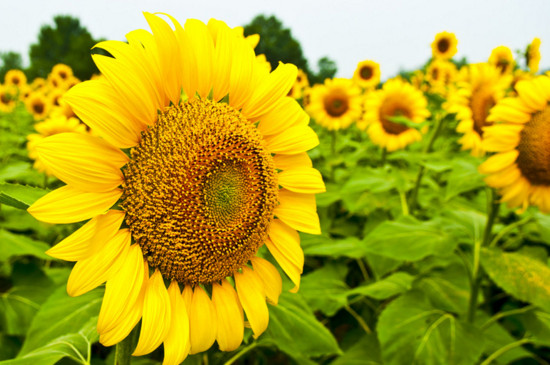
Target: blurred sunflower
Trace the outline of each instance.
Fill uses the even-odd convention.
[[[54,65],[50,73],[52,75],[64,81],[66,81],[73,77],[73,71],[71,67],[67,65],[63,64],[57,64],[55,65]]]
[[[30,85],[33,91],[34,90],[38,90],[46,86],[47,85],[47,81],[44,78],[38,77],[34,79]]]
[[[470,64],[467,69],[467,79],[457,83],[457,89],[452,92],[443,107],[450,113],[456,113],[456,117],[459,122],[456,130],[463,134],[459,142],[462,146],[462,150],[471,150],[471,154],[475,156],[480,156],[484,154],[481,142],[485,127],[493,124],[487,118],[491,109],[504,95],[511,82],[511,76],[507,75],[501,75],[500,70],[494,66],[486,63]]]
[[[369,60],[365,60],[360,62],[359,62],[354,73],[353,78],[357,85],[365,89],[374,88],[380,83],[380,77],[381,77],[379,64],[373,61]]]
[[[428,66],[426,70],[426,79],[430,85],[430,91],[433,93],[437,93],[442,95],[446,95],[448,87],[455,79],[457,75],[457,70],[455,65],[451,62],[446,60],[438,59],[434,59]]]
[[[33,167],[39,171],[44,172],[48,175],[53,175],[53,173],[41,160],[36,150],[36,145],[42,141],[46,137],[57,134],[66,132],[83,133],[87,132],[86,126],[77,119],[75,118],[68,118],[63,115],[49,118],[42,122],[35,124],[34,127],[38,133],[31,134],[27,136],[27,147],[29,156],[34,162]]]
[[[359,88],[349,79],[338,78],[334,79],[326,79],[324,84],[317,84],[310,90],[309,99],[307,105],[307,111],[315,120],[320,125],[330,130],[335,130],[344,129],[350,126],[353,122],[358,120],[361,114],[361,93]]]
[[[309,87],[309,83],[307,75],[303,70],[299,69],[298,70],[296,80],[294,84],[289,92],[288,96],[292,97],[295,99],[300,99],[303,97],[303,93],[305,88]]]
[[[25,104],[29,112],[33,115],[35,120],[41,120],[45,118],[49,114],[51,107],[51,102],[49,98],[41,92],[37,91],[38,92],[32,92],[25,100]]]
[[[395,79],[386,81],[381,90],[374,91],[367,94],[364,103],[364,108],[365,112],[362,119],[357,124],[359,128],[367,131],[371,140],[377,145],[391,152],[403,148],[416,141],[421,140],[422,136],[419,131],[400,122],[390,119],[401,117],[406,118],[413,123],[422,123],[430,114],[427,108],[427,102],[422,92],[415,88],[411,85],[399,79]]]
[[[540,48],[541,40],[538,38],[534,38],[530,45],[527,48],[525,56],[526,58],[526,63],[530,71],[530,72],[534,73],[538,72],[540,60],[541,59]]]
[[[70,275],[67,288],[70,295],[79,295],[107,282],[97,327],[102,345],[110,346],[123,340],[141,319],[141,330],[134,356],[147,354],[163,344],[165,364],[179,364],[187,355],[207,351],[216,340],[221,351],[230,351],[239,347],[243,339],[245,316],[256,338],[267,328],[269,316],[267,302],[277,303],[282,283],[278,270],[268,261],[257,256],[258,249],[264,245],[298,288],[304,260],[297,230],[315,234],[321,233],[314,195],[325,190],[320,173],[312,167],[306,151],[318,145],[318,137],[308,125],[309,118],[294,99],[286,96],[296,78],[296,66],[282,63],[271,73],[257,62],[251,44],[221,21],[211,20],[206,24],[190,18],[183,27],[170,16],[175,30],[159,16],[144,13],[153,33],[138,29],[127,34],[128,42],[106,41],[96,45],[115,57],[91,55],[105,78],[77,84],[64,96],[76,114],[101,137],[66,132],[47,138],[35,146],[39,157],[66,185],[41,198],[28,209],[39,220],[52,223],[67,223],[92,219],[80,229],[47,252],[54,257],[77,262]],[[120,149],[131,148],[129,157]]]
[[[24,86],[27,82],[27,80],[26,76],[23,71],[15,69],[12,69],[7,72],[4,77],[4,84],[7,86],[14,86],[19,88]]]
[[[0,112],[11,112],[15,106],[17,98],[17,89],[12,86],[5,86],[0,83]]]
[[[479,168],[480,172],[488,175],[485,180],[489,186],[498,188],[502,196],[501,200],[511,207],[525,208],[530,204],[538,206],[542,212],[550,214],[550,76],[540,76],[535,79],[520,81],[517,85],[518,96],[502,99],[492,110],[488,119],[496,124],[486,128],[483,140],[483,146],[486,151],[498,152],[486,160]]]
[[[434,40],[431,45],[433,58],[444,59],[449,59],[453,57],[457,52],[457,47],[458,41],[454,33],[444,31],[437,34],[436,35]]]
[[[500,69],[502,74],[506,74],[511,73],[514,68],[515,63],[512,52],[509,47],[503,46],[498,46],[492,50],[490,57],[488,62],[493,65]]]

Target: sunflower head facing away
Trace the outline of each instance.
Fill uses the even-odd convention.
[[[430,114],[427,108],[427,101],[422,92],[406,82],[399,79],[394,79],[386,81],[381,90],[374,91],[366,95],[364,103],[364,108],[365,112],[362,118],[357,124],[359,128],[367,131],[371,140],[377,145],[390,151],[399,150],[416,141],[421,140],[422,136],[418,130],[396,120],[403,117],[414,123],[422,123]]]
[[[380,77],[381,77],[379,64],[373,61],[369,60],[366,60],[359,62],[353,76],[353,80],[354,80],[356,84],[365,89],[374,88],[380,83]]]
[[[540,50],[541,41],[537,36],[528,46],[525,55],[526,59],[526,63],[531,73],[535,73],[538,72],[541,57]]]
[[[453,57],[457,52],[457,47],[458,41],[454,33],[444,31],[437,34],[436,35],[434,40],[431,45],[433,58],[444,59],[449,59]]]
[[[152,31],[138,30],[127,33],[128,43],[116,41],[101,42],[97,46],[114,56],[92,55],[103,77],[74,86],[63,98],[95,134],[63,133],[48,137],[35,145],[36,151],[42,162],[66,185],[41,198],[28,211],[39,220],[51,223],[68,223],[88,220],[81,228],[48,251],[53,257],[76,262],[69,278],[67,288],[70,295],[80,295],[106,282],[105,292],[97,326],[101,343],[108,346],[118,343],[141,321],[141,332],[134,356],[147,354],[163,344],[166,364],[179,364],[188,355],[208,350],[216,341],[220,350],[231,351],[239,347],[243,339],[245,319],[256,338],[267,328],[269,317],[268,302],[275,305],[282,290],[282,278],[272,262],[277,262],[298,290],[304,259],[297,230],[319,235],[320,228],[314,195],[325,190],[321,175],[313,166],[306,152],[318,144],[318,137],[308,125],[309,118],[296,101],[287,95],[297,76],[296,66],[281,63],[272,73],[255,55],[251,44],[240,32],[217,20],[210,20],[207,24],[191,19],[182,26],[170,16],[171,23],[156,15],[144,13]]]
[[[361,106],[360,89],[349,79],[337,78],[335,79],[326,79],[324,84],[317,84],[310,90],[309,99],[307,105],[307,111],[315,120],[320,125],[330,130],[336,130],[348,128],[354,121],[357,121],[361,114]]]
[[[519,81],[517,85],[517,96],[501,99],[492,110],[488,119],[496,124],[486,128],[483,140],[483,149],[496,153],[484,162],[479,168],[480,172],[488,175],[485,180],[489,186],[497,188],[502,196],[501,200],[507,203],[509,207],[517,207],[524,209],[530,205],[538,206],[542,212],[550,214],[550,76],[540,76],[530,80]]]
[[[515,63],[512,52],[509,47],[503,46],[498,46],[492,50],[490,57],[488,62],[498,68],[502,74],[507,74],[511,73],[515,66]]]

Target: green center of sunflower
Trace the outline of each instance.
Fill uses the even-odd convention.
[[[371,67],[369,66],[365,66],[360,69],[360,75],[363,80],[369,80],[371,79],[373,75],[373,71]]]
[[[490,109],[496,104],[493,94],[490,88],[486,87],[480,87],[472,92],[470,103],[470,108],[472,112],[473,126],[474,131],[481,137],[483,134],[483,127],[492,125],[493,123],[486,120],[489,114]]]
[[[518,147],[519,154],[516,163],[522,174],[532,185],[539,185],[550,186],[550,106],[547,107],[541,111],[534,114],[530,121],[525,124],[520,136],[520,141]]]
[[[349,108],[349,102],[347,97],[345,94],[338,92],[333,92],[324,97],[324,107],[327,114],[331,116],[336,118],[341,116],[346,113]]]
[[[409,108],[401,103],[397,100],[389,98],[391,99],[386,99],[380,107],[379,116],[383,129],[389,134],[395,135],[399,135],[410,128],[402,124],[391,121],[389,118],[403,116],[409,119],[412,119],[412,114]]]
[[[139,244],[150,266],[158,268],[165,278],[192,285],[211,283],[232,275],[251,259],[266,239],[274,208],[277,203],[278,187],[276,173],[271,155],[264,147],[263,138],[256,128],[237,111],[226,104],[195,99],[176,106],[171,106],[159,114],[156,124],[143,133],[141,143],[131,151],[131,160],[124,170],[125,180],[121,206],[126,212],[126,221],[135,242]]]
[[[444,38],[438,41],[437,46],[439,52],[443,53],[447,52],[450,47],[450,43],[448,39],[446,38]]]

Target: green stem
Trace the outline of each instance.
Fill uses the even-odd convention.
[[[383,147],[385,148],[382,148],[381,157],[380,167],[384,167],[386,163],[387,157],[387,148]]]
[[[362,273],[364,279],[366,280],[370,279],[369,278],[368,272],[362,258],[358,258],[360,259],[356,259],[358,265]]]
[[[418,193],[425,170],[425,165],[421,165],[419,170],[415,184],[410,196],[409,203],[409,208],[411,215],[416,208],[418,196]],[[442,121],[444,118],[444,114],[435,118],[435,127],[433,132],[427,145],[426,144],[422,152],[426,154],[432,152],[433,145],[441,130],[443,125]]]
[[[485,322],[480,328],[481,332],[488,328],[494,323],[500,319],[506,317],[518,314],[520,314],[528,312],[536,308],[536,307],[532,305],[531,305],[526,306],[521,308],[498,313]]]
[[[113,365],[131,365],[131,356],[133,341],[135,334],[136,330],[134,328],[127,337],[116,345],[115,361]]]
[[[528,216],[503,228],[494,238],[489,245],[489,247],[493,247],[496,246],[499,241],[507,234],[516,228],[525,224],[529,222],[533,219],[533,216]]]
[[[373,332],[372,331],[368,325],[360,315],[348,305],[345,306],[346,311],[352,315],[367,334],[371,334]]]
[[[402,212],[404,216],[408,216],[409,214],[409,208],[405,192],[399,191],[399,193],[401,204]]]
[[[492,354],[479,365],[488,365],[503,354],[508,351],[512,349],[523,345],[524,344],[532,342],[532,340],[530,339],[524,339],[526,338],[519,340],[502,347],[496,351]]]
[[[477,306],[477,302],[481,280],[481,276],[479,275],[480,267],[480,252],[482,246],[487,246],[491,238],[492,233],[492,229],[495,219],[498,215],[500,205],[497,200],[496,194],[493,189],[487,188],[487,220],[483,235],[482,240],[477,240],[474,244],[474,254],[471,281],[471,287],[468,310],[468,322],[473,323]]]
[[[331,150],[332,160],[334,161],[336,157],[336,147],[337,131],[332,129],[331,134]],[[331,181],[335,181],[335,167],[332,162],[330,165],[330,175]]]
[[[251,344],[245,347],[224,364],[225,365],[230,365],[232,364],[245,354],[253,349],[257,346],[257,342],[252,342]]]

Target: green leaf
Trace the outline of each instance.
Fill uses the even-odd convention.
[[[380,345],[375,335],[371,334],[372,335],[365,335],[359,339],[356,343],[344,352],[345,353],[330,364],[332,365],[371,365],[382,364],[380,349]]]
[[[53,340],[68,334],[75,334],[82,330],[88,323],[90,318],[98,315],[103,295],[103,290],[98,289],[74,298],[68,296],[64,286],[57,289],[42,306],[34,318],[19,356],[22,357],[39,348]]]
[[[385,364],[420,364],[425,365],[438,364],[472,364],[476,363],[481,354],[483,347],[483,338],[476,328],[461,322],[450,314],[432,307],[421,292],[413,291],[398,298],[388,305],[381,315],[378,322],[377,327],[382,350],[382,356]]]
[[[491,279],[500,287],[505,291],[520,300],[531,303],[544,309],[550,312],[550,268],[538,260],[516,253],[505,253],[499,250],[483,248],[481,252],[481,262],[485,270]]]
[[[443,231],[438,221],[419,221],[409,216],[405,216],[397,221],[387,221],[377,226],[364,240],[365,247],[369,252],[399,260],[416,261],[433,254],[434,255],[448,256],[452,253],[457,243],[447,233]]]
[[[335,339],[329,330],[318,321],[311,310],[299,294],[295,294],[284,292],[280,297],[278,306],[270,306],[270,316],[269,325],[264,334],[259,337],[259,343],[265,345],[275,345],[282,351],[296,359],[299,358],[316,357],[326,355],[340,354],[341,352]]]
[[[423,128],[427,123],[428,122],[416,123],[414,122],[410,119],[405,116],[387,116],[385,118],[392,122],[400,124],[407,127],[417,129],[419,130]]]
[[[51,247],[49,245],[43,242],[37,241],[22,235],[17,235],[5,230],[0,229],[0,261],[6,261],[15,256],[31,255],[46,260],[52,260],[52,258],[44,253]]]
[[[470,293],[469,288],[468,272],[462,264],[454,264],[441,270],[435,271],[424,277],[417,283],[417,287],[421,289],[435,308],[450,312],[462,314],[467,310]]]
[[[364,169],[356,169],[347,182],[346,182],[341,191],[348,193],[368,191],[379,193],[390,190],[396,186],[396,182],[394,176],[385,170],[381,169],[366,168]]]
[[[396,295],[401,294],[411,289],[413,280],[416,279],[410,274],[403,272],[397,272],[381,280],[365,286],[360,286],[348,291],[348,295],[356,294],[371,297],[380,300],[386,299]]]
[[[305,254],[312,256],[348,257],[355,258],[360,258],[366,255],[366,251],[364,245],[358,238],[352,236],[341,239],[332,239],[325,236],[308,235],[302,234],[301,244]]]
[[[445,200],[447,201],[460,194],[485,185],[477,168],[479,161],[478,159],[471,158],[457,159],[453,161],[453,168],[448,177],[445,195]]]
[[[348,271],[347,266],[343,263],[332,263],[328,262],[322,267],[302,277],[300,288],[300,293],[307,302],[313,311],[320,310],[327,316],[333,316],[336,312],[347,304],[347,297],[346,293],[349,289],[344,281]]]
[[[8,205],[20,209],[26,209],[33,203],[40,198],[48,193],[50,191],[34,187],[23,185],[7,183],[0,183],[0,203]]]
[[[546,346],[550,346],[550,313],[545,312],[540,310],[534,310],[536,311],[531,311],[522,315],[522,323],[524,323],[526,330],[531,333],[533,337],[537,342],[542,344]]]

